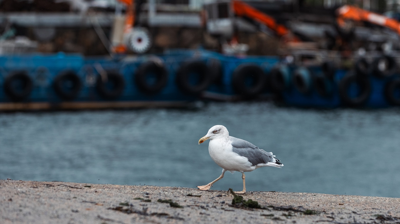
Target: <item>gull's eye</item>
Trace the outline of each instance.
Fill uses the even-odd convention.
[[[219,130],[215,130],[211,133],[216,134],[220,131]]]

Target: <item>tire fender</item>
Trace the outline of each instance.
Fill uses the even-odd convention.
[[[168,73],[164,65],[155,61],[151,60],[144,63],[139,66],[134,75],[135,82],[137,87],[143,92],[150,94],[155,94],[160,92],[167,85],[168,81]],[[154,82],[150,83],[147,81],[151,78],[153,78],[156,80]]]
[[[33,82],[31,78],[26,71],[13,71],[15,72],[12,72],[5,78],[4,83],[4,90],[6,95],[13,101],[18,101],[16,102],[23,101],[27,99],[28,99],[33,89]],[[18,84],[22,84],[22,89],[19,89],[15,84],[15,82],[18,82]]]
[[[232,85],[235,91],[239,94],[245,97],[255,97],[261,93],[265,89],[266,81],[267,77],[261,67],[257,65],[253,64],[241,64],[234,70],[232,78]],[[248,84],[249,80],[251,83],[250,85]]]

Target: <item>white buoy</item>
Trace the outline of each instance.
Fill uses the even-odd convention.
[[[142,27],[133,27],[126,37],[125,42],[126,40],[126,44],[129,48],[131,50],[135,53],[139,54],[143,54],[150,50],[152,43],[150,35],[147,29]]]

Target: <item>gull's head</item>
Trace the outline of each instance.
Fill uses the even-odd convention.
[[[211,140],[220,137],[225,137],[229,136],[229,133],[226,127],[222,125],[216,125],[212,127],[211,127],[205,136],[200,139],[199,139],[198,143],[200,144],[209,139]]]

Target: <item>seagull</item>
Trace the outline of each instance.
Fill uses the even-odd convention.
[[[223,178],[226,171],[230,171],[232,172],[237,171],[242,173],[243,186],[243,190],[235,193],[240,194],[244,194],[246,191],[245,180],[245,176],[244,172],[250,172],[260,167],[270,166],[273,167],[280,168],[284,166],[275,156],[272,152],[267,152],[261,149],[249,142],[241,139],[230,136],[226,127],[222,125],[215,125],[209,129],[208,133],[198,141],[199,145],[209,139],[209,153],[214,162],[222,168],[222,174],[216,179],[206,185],[198,186],[198,190],[209,190],[214,183]]]

